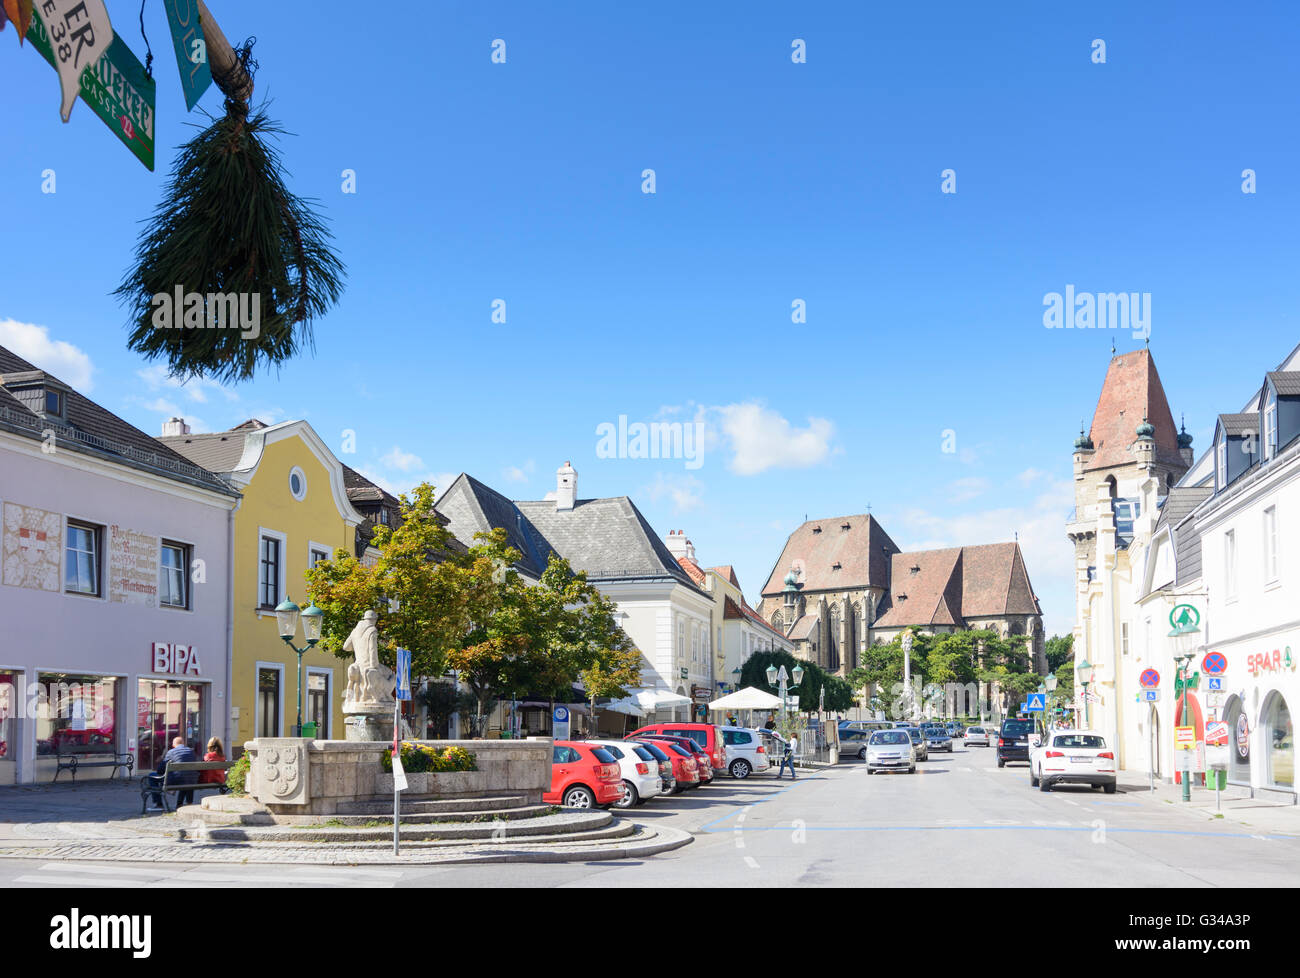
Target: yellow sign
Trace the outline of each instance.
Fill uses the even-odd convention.
[[[1180,750],[1195,750],[1196,746],[1196,734],[1195,727],[1191,726],[1177,726],[1175,729],[1175,749]]]

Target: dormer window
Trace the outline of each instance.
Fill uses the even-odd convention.
[[[915,565],[909,568],[910,574],[914,575],[919,573],[920,569],[919,565]]]
[[[44,396],[45,413],[61,417],[63,416],[63,396],[59,391],[46,389]]]
[[[1225,432],[1220,431],[1218,441],[1216,447],[1216,467],[1218,487],[1221,489],[1225,488],[1227,484],[1227,438]]]
[[[841,525],[841,530],[846,531],[850,530],[852,524],[846,522]]]
[[[1264,448],[1263,455],[1266,460],[1275,456],[1278,448],[1278,431],[1277,398],[1276,393],[1270,385],[1266,390],[1267,396],[1264,412]]]
[[[812,532],[815,534],[819,534],[822,532],[822,528],[819,526],[813,528]]]
[[[840,570],[842,567],[841,563],[837,561],[832,566],[832,570]]]

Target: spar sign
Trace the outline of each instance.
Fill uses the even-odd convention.
[[[1286,646],[1284,650],[1275,649],[1270,652],[1257,653],[1247,656],[1247,668],[1253,676],[1257,676],[1262,672],[1270,672],[1295,671],[1296,665],[1290,646]]]

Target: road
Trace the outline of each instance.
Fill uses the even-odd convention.
[[[598,863],[421,867],[294,867],[20,861],[0,860],[0,887],[197,886],[531,886],[892,886],[1251,887],[1295,886],[1300,880],[1300,838],[1252,831],[1250,827],[1181,810],[1135,789],[1110,795],[1066,785],[1046,794],[1030,788],[1024,764],[997,770],[993,749],[957,747],[951,757],[936,753],[913,774],[868,775],[857,760],[827,771],[811,771],[792,783],[761,775],[739,782],[725,778],[678,798],[653,800],[635,811],[637,821],[663,821],[695,833],[692,845],[647,860]]]

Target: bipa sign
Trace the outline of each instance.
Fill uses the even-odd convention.
[[[179,643],[153,643],[152,664],[154,673],[185,675],[201,675],[201,664],[197,648]]]

